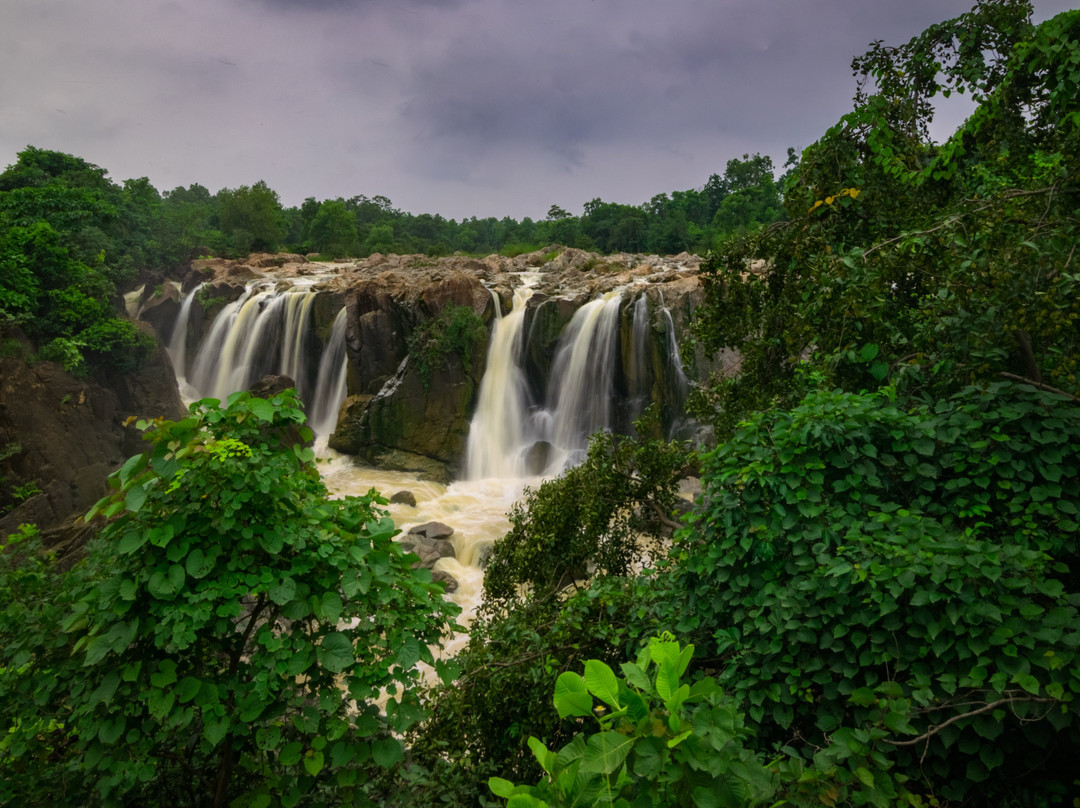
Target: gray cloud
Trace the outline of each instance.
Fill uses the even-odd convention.
[[[82,0],[5,0],[0,17],[5,42],[0,51],[0,155],[5,165],[27,144],[73,152],[110,170],[116,179],[146,175],[161,189],[198,182],[216,190],[265,179],[289,205],[314,197],[386,194],[401,208],[456,217],[498,215],[541,217],[553,201],[575,211],[590,198],[639,203],[659,192],[697,186],[743,152],[763,151],[782,161],[787,146],[805,146],[848,109],[854,86],[848,64],[874,38],[900,43],[938,20],[967,10],[970,0],[676,0],[547,0],[544,4],[496,0],[119,0],[91,5]],[[1042,18],[1067,6],[1067,0],[1036,0]]]

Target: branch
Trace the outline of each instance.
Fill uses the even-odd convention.
[[[1050,698],[1034,697],[1019,698],[1011,696],[984,705],[977,709],[962,714],[956,715],[942,723],[933,727],[923,734],[913,739],[898,741],[885,738],[880,739],[884,742],[894,746],[914,746],[929,739],[953,723],[993,710],[1004,705],[1018,703],[1057,703],[1057,699]]]
[[[675,530],[681,529],[683,525],[672,520],[664,514],[662,510],[657,503],[653,501],[649,501],[650,506],[654,510],[659,521],[665,526]]]
[[[1001,371],[999,375],[1006,378],[1024,383],[1045,391],[1052,392],[1063,396],[1075,402],[1080,403],[1080,398],[1074,395],[1060,389],[1044,383],[1012,373]]]

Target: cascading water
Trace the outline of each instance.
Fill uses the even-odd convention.
[[[201,283],[182,298],[177,318],[174,324],[167,351],[171,359],[181,392],[183,395],[187,386],[186,376],[187,372],[187,338],[191,307],[197,295],[204,287],[206,283]]]
[[[312,413],[310,420],[313,430],[320,435],[328,435],[335,427],[339,409],[346,396],[347,360],[345,340],[346,322],[346,311],[343,307],[337,314],[332,327],[331,336],[321,358],[311,407]]]
[[[651,328],[647,295],[643,292],[639,296],[633,307],[631,343],[631,361],[627,371],[627,382],[631,422],[639,418],[651,400],[653,381],[651,361]]]
[[[526,476],[525,453],[531,443],[526,433],[530,400],[522,364],[524,342],[523,331],[527,303],[540,276],[531,272],[523,277],[523,282],[515,292],[510,313],[503,317],[500,311],[493,330],[485,371],[480,386],[477,409],[471,423],[467,443],[466,466],[468,479],[499,478],[518,478]]]
[[[549,470],[558,470],[581,459],[588,445],[589,436],[595,432],[611,428],[615,394],[614,375],[618,357],[618,332],[621,291],[614,291],[582,306],[574,315],[560,339],[551,376],[552,385],[548,392],[546,410],[550,418],[550,427],[545,437],[552,446],[552,457],[548,464]]]
[[[186,346],[191,304],[199,288],[193,290],[182,302],[169,344],[182,394],[189,399],[205,397],[225,398],[234,391],[245,389],[261,377],[270,373],[288,376],[294,380],[302,400],[308,403],[312,428],[320,434],[328,434],[334,427],[338,408],[345,396],[346,357],[345,352],[345,314],[343,308],[336,317],[326,349],[322,352],[317,372],[313,372],[309,358],[309,342],[313,339],[311,315],[317,293],[308,284],[282,288],[272,281],[250,285],[238,299],[226,305],[215,319],[188,368],[186,360]]]
[[[460,585],[454,597],[469,612],[478,604],[482,585],[481,556],[509,526],[505,514],[534,474],[556,474],[585,454],[591,433],[615,426],[616,400],[622,395],[651,399],[657,380],[655,330],[651,328],[649,303],[642,294],[634,305],[630,362],[636,367],[619,370],[619,313],[623,292],[619,289],[580,307],[558,340],[547,391],[533,391],[526,378],[527,338],[525,328],[527,305],[542,274],[523,272],[510,311],[497,317],[467,443],[467,479],[444,486],[420,481],[411,475],[363,469],[319,444],[327,487],[340,494],[364,493],[373,485],[388,494],[405,487],[417,494],[418,506],[392,505],[389,512],[403,529],[422,521],[439,520],[454,524],[457,558],[442,558],[435,568],[451,573]],[[310,367],[315,291],[307,286],[260,280],[220,311],[191,361],[185,356],[190,309],[198,288],[183,298],[169,347],[179,377],[187,375],[189,399],[210,395],[221,399],[270,372],[293,376],[309,406],[310,422],[320,436],[332,431],[346,390],[345,311],[339,311],[316,369]],[[669,339],[665,351],[685,384],[669,311],[664,311]]]
[[[662,292],[659,292],[660,303],[666,325],[667,355],[666,367],[671,377],[670,386],[672,388],[674,409],[681,415],[689,393],[689,383],[681,357],[673,319],[670,311],[664,304]]]

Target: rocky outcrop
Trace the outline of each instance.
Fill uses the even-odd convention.
[[[26,363],[22,358],[0,358],[0,448],[7,457],[0,461],[0,476],[7,478],[7,491],[22,490],[19,496],[5,506],[17,505],[0,519],[0,537],[9,534],[22,523],[33,523],[44,529],[54,527],[88,508],[106,492],[106,477],[129,456],[144,450],[136,428],[125,425],[127,416],[181,418],[185,410],[176,389],[176,383],[165,352],[159,349],[136,374],[97,379],[76,379],[53,362]]]
[[[362,260],[330,264],[313,262],[298,256],[251,256],[241,262],[208,259],[195,262],[182,287],[188,291],[203,282],[203,290],[190,307],[187,350],[189,362],[199,340],[228,301],[235,300],[253,280],[279,291],[301,282],[315,294],[312,335],[303,337],[309,373],[328,344],[332,324],[343,306],[348,396],[341,407],[330,446],[385,467],[418,472],[431,479],[449,479],[462,468],[466,438],[486,360],[486,339],[477,339],[468,352],[469,362],[458,356],[442,357],[428,370],[409,351],[417,331],[452,306],[468,307],[490,328],[497,311],[507,314],[524,271],[538,276],[523,322],[524,370],[532,401],[542,404],[551,385],[555,357],[568,324],[583,305],[618,289],[621,296],[619,341],[612,382],[618,399],[613,427],[625,431],[649,402],[659,406],[659,431],[669,435],[687,435],[680,422],[689,385],[723,366],[695,352],[683,355],[694,311],[705,298],[698,276],[699,257],[687,254],[670,257],[623,254],[605,256],[556,246],[512,258],[499,256],[430,258],[416,255],[374,255]],[[167,284],[161,300],[144,308],[144,315],[165,334],[168,307],[177,305]]]

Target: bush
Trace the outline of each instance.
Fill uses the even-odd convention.
[[[114,491],[90,511],[112,518],[88,551],[89,559],[67,578],[62,596],[36,601],[28,584],[43,585],[35,567],[0,578],[4,598],[19,620],[0,620],[0,717],[7,738],[0,748],[0,801],[25,805],[158,803],[164,793],[177,806],[362,803],[363,784],[374,773],[403,759],[399,734],[424,715],[415,690],[417,661],[433,662],[429,648],[446,631],[457,608],[443,600],[428,571],[413,569],[375,495],[330,500],[317,473],[312,450],[293,441],[311,437],[291,390],[267,401],[235,393],[223,409],[215,399],[196,403],[185,420],[142,423],[151,445],[147,453],[132,458],[109,479]]]
[[[437,316],[423,322],[408,338],[408,351],[416,362],[419,373],[427,386],[434,368],[446,362],[448,356],[455,355],[459,357],[467,371],[471,372],[472,353],[477,343],[486,333],[483,321],[470,307],[451,305],[443,309]]]
[[[157,346],[153,337],[139,330],[133,322],[116,318],[109,318],[96,323],[79,334],[79,340],[83,344],[86,355],[94,363],[100,366],[126,373],[134,372],[151,356]]]
[[[949,798],[998,805],[1011,798],[1030,804],[1069,789],[1075,776],[1071,752],[1079,741],[1076,694],[1080,693],[1080,619],[1077,614],[1078,524],[1080,509],[1080,410],[1072,399],[1001,383],[905,412],[882,394],[815,393],[791,411],[756,415],[704,460],[705,503],[679,541],[683,586],[701,627],[709,629],[721,670],[717,681],[747,700],[747,711],[765,743],[799,745],[810,754],[830,738],[854,754],[869,755],[879,771],[894,763],[922,789]]]
[[[762,804],[774,797],[781,779],[743,744],[750,735],[744,724],[744,717],[709,677],[691,684],[682,682],[695,647],[681,647],[670,634],[651,638],[634,663],[622,664],[623,679],[601,660],[590,659],[584,663],[584,676],[568,671],[559,677],[554,690],[554,706],[560,716],[596,721],[598,731],[586,737],[582,733],[556,753],[534,736],[528,743],[546,775],[537,786],[516,786],[501,777],[490,778],[490,789],[517,808],[543,808],[563,806],[648,806],[669,805],[732,808]]]

